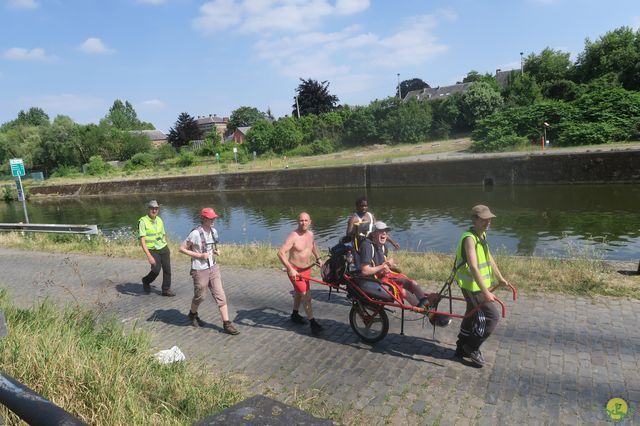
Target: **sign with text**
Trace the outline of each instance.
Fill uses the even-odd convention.
[[[25,172],[23,160],[20,158],[13,158],[15,159],[10,159],[10,166],[12,174],[12,176],[16,177],[25,175]]]

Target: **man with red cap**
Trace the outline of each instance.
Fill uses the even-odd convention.
[[[215,220],[218,216],[213,208],[203,208],[200,213],[201,219],[201,225],[191,231],[186,240],[181,243],[179,251],[191,257],[192,261],[190,273],[194,284],[194,294],[189,315],[189,319],[195,328],[206,324],[198,317],[198,307],[204,299],[207,287],[213,296],[219,309],[223,322],[224,333],[235,335],[239,333],[230,320],[226,298],[216,256],[221,255],[218,246],[218,232],[213,226]]]

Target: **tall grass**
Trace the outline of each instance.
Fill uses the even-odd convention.
[[[616,296],[640,299],[640,276],[621,275],[605,262],[597,252],[579,252],[572,250],[570,259],[510,256],[497,251],[494,255],[504,276],[521,291],[535,293],[558,293],[589,296]],[[0,246],[31,250],[61,252],[73,252],[106,256],[138,258],[145,261],[138,243],[133,236],[115,239],[99,237],[88,240],[84,237],[72,235],[50,235],[34,234],[22,236],[18,233],[0,234]],[[404,272],[431,290],[437,290],[449,275],[453,264],[453,254],[436,253],[432,252],[418,253],[399,251],[391,254]],[[282,268],[276,256],[277,247],[264,244],[249,244],[247,245],[222,245],[219,260],[222,266],[227,266],[252,269],[261,268]],[[172,262],[188,262],[189,258],[178,253],[178,244],[171,242]]]
[[[11,304],[4,291],[0,291],[0,308],[5,314],[10,334],[0,341],[0,363],[5,372],[89,424],[103,425],[145,424],[174,425],[191,423],[238,402],[242,398],[241,383],[227,376],[213,374],[197,361],[189,361],[168,365],[160,365],[152,357],[149,338],[145,332],[135,329],[127,331],[114,319],[98,322],[94,312],[75,306],[70,306],[62,310],[47,301],[30,309],[19,309]],[[18,418],[3,407],[0,412],[7,423],[18,424]]]

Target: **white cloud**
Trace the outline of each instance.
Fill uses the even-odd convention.
[[[360,12],[365,10],[369,8],[370,4],[370,0],[337,0],[335,8],[337,14],[344,15],[348,15]]]
[[[114,52],[114,50],[109,48],[104,44],[100,38],[90,37],[85,40],[78,48],[80,50],[85,53],[90,54],[109,54]]]
[[[165,107],[166,103],[158,99],[149,99],[151,100],[147,100],[140,103],[141,106],[144,107],[151,109],[161,109]]]
[[[162,4],[166,2],[166,0],[137,0],[138,3],[154,5],[158,5]]]
[[[193,27],[201,32],[205,34],[209,34],[224,30],[236,25],[241,22],[241,7],[236,4],[234,0],[217,0],[203,4],[200,8],[201,16],[193,20]]]
[[[447,46],[438,42],[436,37],[432,34],[432,30],[437,26],[437,19],[436,15],[424,15],[409,18],[398,32],[388,37],[381,39],[371,58],[374,65],[390,66],[397,67],[407,65],[414,65],[423,63],[432,57],[447,50]]]
[[[4,54],[5,59],[13,60],[46,61],[50,61],[55,59],[55,57],[47,55],[44,49],[38,48],[29,49],[18,47],[14,47],[6,50]]]
[[[365,11],[370,5],[370,0],[336,0],[334,4],[327,0],[212,0],[200,6],[200,15],[193,20],[193,28],[205,34],[210,34],[230,28],[236,28],[240,31],[247,33],[260,33],[274,31],[297,32],[304,32],[319,26],[325,18],[337,15],[349,15]]]
[[[344,76],[354,72],[354,68],[365,68],[369,66],[385,66],[397,68],[408,65],[422,64],[434,56],[447,50],[447,46],[436,39],[433,32],[440,18],[451,19],[456,17],[448,13],[414,17],[406,20],[396,32],[384,38],[370,32],[366,32],[359,26],[352,26],[336,32],[328,33],[317,31],[274,38],[268,36],[256,42],[254,46],[259,58],[267,61],[282,75],[300,77],[326,78]]]
[[[35,9],[39,7],[39,4],[34,0],[8,0],[8,5],[10,8],[17,9]]]
[[[57,95],[48,95],[29,97],[22,97],[17,100],[21,108],[27,108],[35,105],[49,112],[52,116],[61,114],[72,116],[78,114],[86,115],[94,112],[97,117],[104,114],[104,112],[108,107],[104,100],[100,98],[73,94],[61,94]]]

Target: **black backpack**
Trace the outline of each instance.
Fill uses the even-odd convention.
[[[344,275],[347,270],[348,262],[348,258],[353,258],[350,246],[340,243],[329,249],[330,258],[322,265],[321,273],[323,281],[332,284],[338,284],[342,282]]]

